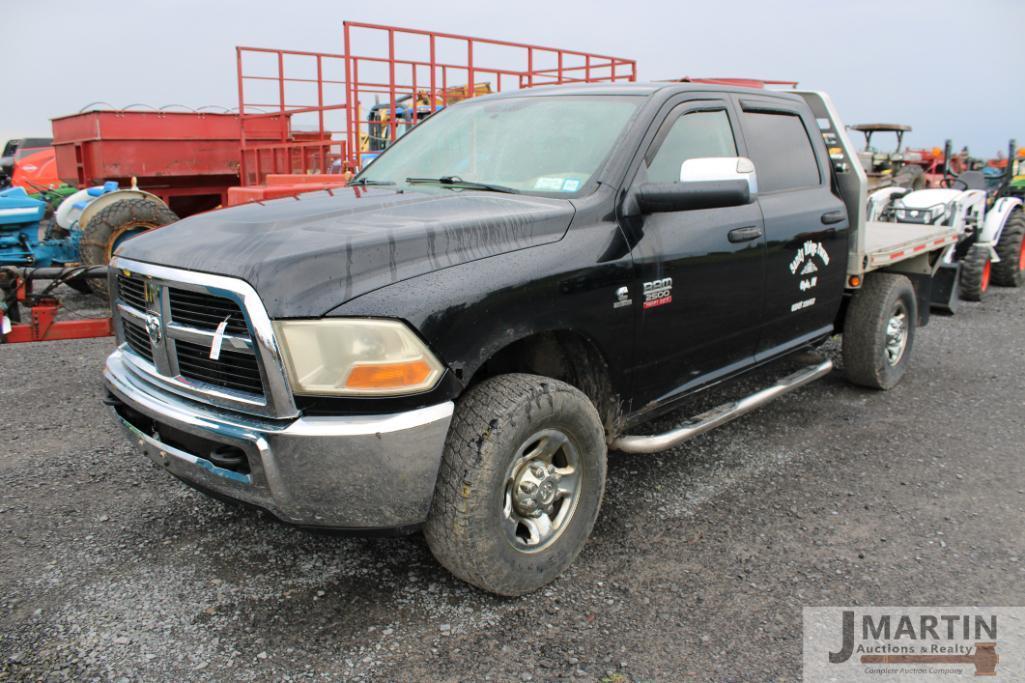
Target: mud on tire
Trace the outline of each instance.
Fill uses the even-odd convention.
[[[458,402],[447,439],[441,469],[424,535],[437,560],[457,577],[484,590],[511,597],[530,592],[554,580],[576,558],[591,532],[601,504],[606,476],[606,438],[598,412],[582,392],[563,382],[536,375],[508,374],[490,378],[469,389]],[[534,501],[526,500],[528,514],[522,515],[524,499],[518,498],[514,508],[512,493],[553,491],[533,475],[548,476],[533,455],[545,451],[551,434],[562,435],[549,443],[566,443],[551,460],[553,471],[565,473],[555,486],[563,502],[572,499],[561,490],[570,486],[570,469],[577,472],[572,508],[550,507],[551,528],[559,531],[548,543],[529,547],[534,538]],[[575,457],[575,467],[566,466]],[[563,515],[563,525],[554,523]]]

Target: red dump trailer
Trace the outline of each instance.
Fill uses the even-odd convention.
[[[114,179],[124,187],[136,180],[139,187],[159,197],[180,217],[211,209],[226,203],[228,188],[239,184],[239,170],[244,126],[246,139],[259,142],[279,139],[281,130],[288,127],[287,114],[244,120],[238,114],[226,113],[128,110],[92,110],[52,119],[53,139],[59,176],[64,182],[79,187],[93,186]]]

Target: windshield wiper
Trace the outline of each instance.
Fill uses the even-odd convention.
[[[397,183],[390,181],[385,181],[368,179],[364,177],[362,177],[350,183],[350,186],[356,185],[361,186],[385,186],[394,185]]]
[[[513,188],[500,185],[470,181],[466,181],[457,176],[444,176],[436,178],[429,178],[407,177],[406,182],[410,184],[434,184],[462,189],[466,189],[510,193],[519,193],[520,191]]]

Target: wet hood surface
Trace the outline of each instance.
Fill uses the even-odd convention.
[[[442,190],[439,194],[378,189],[369,191],[342,189],[332,196],[325,192],[200,214],[128,241],[118,249],[118,256],[155,264],[241,278],[257,289],[271,317],[316,317],[357,296],[398,281],[462,263],[559,240],[564,235],[574,212],[568,200],[479,192]]]

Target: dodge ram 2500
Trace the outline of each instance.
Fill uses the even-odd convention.
[[[943,226],[877,224],[864,220],[865,173],[827,96],[685,83],[550,87],[477,98],[448,107],[411,131],[363,170],[347,188],[196,215],[123,244],[112,263],[110,281],[118,345],[106,363],[105,377],[118,422],[152,461],[199,490],[258,506],[294,525],[359,531],[422,530],[436,558],[459,578],[490,591],[516,596],[550,582],[575,559],[592,529],[602,500],[608,449],[639,453],[668,449],[831,371],[831,362],[820,358],[754,394],[695,417],[668,433],[645,436],[630,432],[695,392],[842,334],[845,371],[856,384],[886,390],[906,372],[917,327],[926,322],[940,260],[958,236]]]

